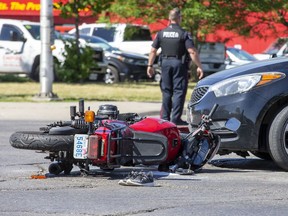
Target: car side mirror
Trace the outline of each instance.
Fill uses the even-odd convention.
[[[20,37],[20,39],[24,44],[27,40],[27,38],[25,38],[22,34]]]

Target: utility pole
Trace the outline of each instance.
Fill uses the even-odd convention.
[[[40,82],[41,88],[40,92],[36,97],[37,99],[52,100],[56,100],[59,98],[54,94],[52,90],[52,86],[54,78],[53,67],[53,58],[52,53],[51,46],[54,42],[54,33],[53,10],[53,0],[40,0],[41,7],[40,14],[40,23],[41,29],[40,27],[41,44],[40,67]]]

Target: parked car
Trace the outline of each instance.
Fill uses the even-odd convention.
[[[198,45],[198,50],[199,56],[205,76],[212,74],[219,71],[224,70],[226,66],[225,62],[226,56],[226,50],[225,45],[226,44],[222,43],[203,42]]]
[[[4,19],[0,19],[0,73],[5,74],[23,74],[28,76],[35,81],[39,81],[40,63],[41,46],[40,29],[41,27],[39,22],[34,22],[23,20]],[[57,34],[55,34],[54,47],[55,49],[52,50],[53,59],[58,62],[62,62],[66,59],[63,54],[64,50],[64,44],[62,40],[57,39]],[[95,52],[95,60],[98,64],[98,68],[94,68],[94,73],[106,73],[107,68],[107,64],[103,63],[103,50],[96,49]]]
[[[35,81],[39,81],[40,61],[41,48],[40,31],[40,23],[36,22],[32,22],[24,20],[0,19],[0,73],[5,74],[23,74],[28,76]],[[56,48],[52,52],[53,58],[60,62],[64,58],[61,56],[61,52],[58,45],[62,41],[55,40]]]
[[[226,54],[226,50],[225,45],[224,43],[216,42],[218,43],[210,42],[200,42],[197,47],[197,49],[199,54],[199,58],[201,62],[205,77],[206,76],[225,69],[226,65],[226,60],[225,62]],[[156,63],[154,67],[155,73],[154,78],[153,76],[154,81],[159,82],[160,82],[161,78],[161,52],[155,60]]]
[[[268,59],[274,57],[279,57],[283,56],[288,55],[288,38],[284,38],[286,37],[282,38],[279,38],[270,45],[264,53],[256,54],[254,54],[255,57],[260,60]]]
[[[93,36],[84,35],[80,34],[80,39],[84,40],[89,46],[94,47],[101,47],[105,52],[105,56],[108,62],[108,70],[103,80],[107,83],[113,83],[120,82],[126,80],[135,80],[137,81],[143,79],[148,79],[146,74],[148,61],[148,57],[145,55],[130,52],[126,51],[122,51],[119,49],[110,45],[107,41],[99,37]],[[63,34],[63,37],[70,38],[72,37],[75,38],[75,35],[71,34]]]
[[[273,159],[277,165],[288,171],[288,82],[288,57],[280,57],[262,61],[257,61],[222,71],[211,75],[199,81],[192,93],[188,108],[188,121],[190,124],[190,130],[194,130],[199,122],[203,114],[208,114],[214,104],[220,105],[212,117],[216,128],[223,125],[227,119],[234,117],[241,121],[241,125],[237,132],[226,131],[226,129],[214,131],[221,136],[222,142],[218,154],[227,154],[234,152],[242,156],[248,156],[249,152],[263,159]]]
[[[251,63],[249,62],[257,61],[258,59],[246,51],[244,50],[233,47],[226,47],[226,69],[227,69],[244,64]]]
[[[91,47],[93,51],[93,59],[96,64],[94,64],[95,66],[90,68],[90,74],[88,78],[88,80],[93,81],[103,80],[108,70],[108,62],[105,57],[105,51],[100,47]],[[57,41],[60,41],[61,43],[58,42],[57,46],[58,51],[59,49],[59,55],[63,57],[62,58],[60,62],[60,67],[62,62],[64,62],[65,59],[63,54],[67,51],[65,51],[65,45],[67,41],[69,45],[69,41],[66,40],[69,38],[64,38],[59,32],[55,31],[55,38],[57,38]],[[87,46],[87,43],[83,40],[79,40],[79,44],[82,48],[83,47]]]
[[[120,23],[116,24],[96,23],[86,24],[85,23],[79,26],[79,30],[80,34],[92,36],[97,36],[102,38],[109,42],[111,46],[116,47],[124,51],[128,51],[148,55],[151,49],[152,39],[150,31],[148,27],[144,25],[128,24]],[[72,29],[67,33],[75,34],[76,30]]]

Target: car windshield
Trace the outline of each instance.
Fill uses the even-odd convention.
[[[84,40],[89,44],[95,44],[100,47],[105,51],[109,51],[110,52],[115,51],[119,51],[119,49],[110,45],[107,41],[99,37],[93,36],[84,35],[80,35],[80,38]],[[76,36],[73,34],[59,34],[58,38],[61,39],[75,39]]]
[[[23,26],[30,32],[30,33],[34,39],[39,40],[40,40],[40,25],[35,25],[27,24]]]
[[[288,42],[288,38],[280,38],[276,40],[273,44],[269,46],[267,50],[266,49],[265,53],[270,54],[276,54],[284,44]]]
[[[239,59],[241,60],[252,61],[256,61],[257,59],[257,58],[245,51],[240,49],[232,48],[228,48],[226,49]]]
[[[125,30],[124,37],[124,41],[150,41],[152,40],[151,35],[149,29],[143,28],[139,26],[127,26]]]
[[[113,51],[118,51],[119,49],[110,45],[109,43],[101,38],[97,37],[82,35],[81,34],[80,38],[84,39],[87,43],[96,44],[102,48],[103,50],[112,52]]]

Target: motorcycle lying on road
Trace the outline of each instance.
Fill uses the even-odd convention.
[[[10,143],[14,148],[34,150],[49,153],[44,159],[48,159],[52,162],[48,169],[49,173],[57,175],[61,173],[70,174],[74,164],[79,167],[81,171],[88,173],[91,166],[96,166],[104,170],[112,170],[121,166],[152,165],[158,165],[158,170],[174,172],[181,167],[192,171],[200,168],[213,158],[217,152],[220,145],[220,137],[214,134],[210,127],[213,123],[211,117],[219,105],[214,106],[208,115],[203,115],[202,119],[197,130],[191,132],[182,129],[171,122],[162,119],[151,117],[142,117],[135,113],[119,113],[117,106],[111,105],[101,105],[96,113],[89,108],[84,113],[84,100],[79,100],[79,111],[76,113],[76,106],[70,106],[70,120],[55,122],[39,129],[41,131],[25,131],[13,133],[10,137]],[[231,118],[225,123],[225,128],[235,131],[239,128],[240,123],[236,118]]]

